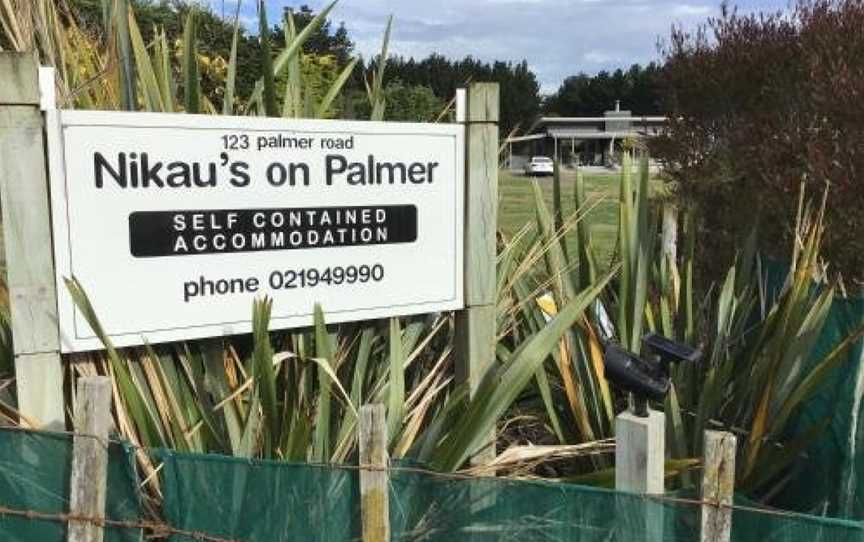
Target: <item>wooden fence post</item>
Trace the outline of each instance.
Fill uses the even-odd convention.
[[[385,408],[383,404],[363,405],[360,410],[359,431],[359,448],[361,508],[362,521],[362,542],[390,542],[389,503],[389,459],[387,449],[387,429]]]
[[[465,309],[456,313],[456,377],[461,382],[468,382],[472,398],[495,357],[496,315],[496,243],[498,198],[499,88],[498,83],[472,83],[466,93],[462,88],[457,93],[457,120],[466,124],[466,151],[464,259],[464,281]],[[486,446],[471,459],[474,465],[488,464],[495,456],[495,434],[493,429]]]
[[[726,432],[706,431],[704,437],[704,466],[702,484],[702,497],[703,503],[701,513],[701,542],[729,542],[731,538],[733,497],[735,478],[735,462],[737,439],[733,434]]]
[[[648,495],[662,495],[665,490],[665,414],[649,409],[647,417],[639,417],[628,411],[617,416],[615,427],[616,443],[615,486],[618,491]],[[636,536],[644,536],[643,540],[664,540],[664,512],[662,503],[648,499],[642,501],[638,509],[634,509],[634,501],[630,498],[624,498],[618,514],[625,539]]]
[[[37,58],[31,54],[0,52],[0,196],[2,200],[3,236],[7,271],[19,412],[28,420],[32,420],[46,429],[65,430],[63,403],[61,358],[59,352],[58,313],[51,236],[46,165],[44,124],[41,112]]]
[[[70,483],[70,514],[94,518],[104,518],[107,487],[108,445],[108,435],[111,424],[111,407],[112,385],[109,377],[83,377],[78,380],[75,412],[72,469]],[[70,521],[68,528],[68,542],[103,542],[103,530],[102,526],[89,522]]]
[[[677,263],[678,245],[678,209],[676,204],[672,202],[666,202],[663,204],[662,219],[662,252],[663,256],[669,263],[673,264]]]
[[[647,494],[664,494],[665,439],[665,414],[650,409],[647,417],[639,417],[628,411],[621,414],[616,418],[616,450],[615,486],[617,490],[634,493]]]

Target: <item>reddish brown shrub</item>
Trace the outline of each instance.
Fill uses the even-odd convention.
[[[654,154],[665,161],[683,199],[698,208],[702,221],[701,261],[721,269],[747,232],[758,225],[762,249],[777,257],[788,257],[800,184],[805,183],[812,195],[829,185],[828,229],[824,255],[849,283],[864,287],[864,0],[812,0],[800,2],[788,13],[741,16],[724,5],[722,16],[711,20],[694,35],[674,29],[665,54],[667,62],[663,77],[671,120],[668,133],[654,142]]]

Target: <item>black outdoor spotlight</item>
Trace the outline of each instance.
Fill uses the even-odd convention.
[[[606,378],[616,386],[633,395],[632,411],[637,417],[648,417],[648,400],[662,402],[668,393],[670,385],[669,365],[678,362],[697,362],[701,357],[701,352],[697,349],[676,342],[654,333],[647,333],[642,339],[644,358],[636,355],[611,342],[606,344],[604,356],[605,372]]]

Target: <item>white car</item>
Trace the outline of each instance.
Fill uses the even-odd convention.
[[[525,174],[529,176],[554,175],[554,165],[552,159],[544,156],[533,156],[525,166]]]

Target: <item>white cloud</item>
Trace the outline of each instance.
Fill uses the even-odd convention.
[[[607,52],[596,50],[592,50],[583,54],[582,57],[587,63],[598,65],[607,65],[616,60],[616,56]]]
[[[704,5],[681,4],[673,8],[672,13],[677,16],[705,16],[710,14],[714,11],[712,7]]]

